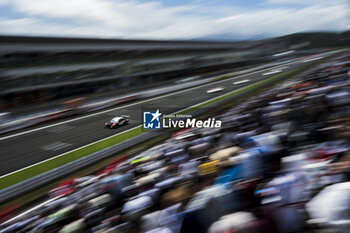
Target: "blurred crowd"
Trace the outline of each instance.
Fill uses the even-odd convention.
[[[350,91],[349,56],[324,64],[308,73],[259,95],[249,99],[220,115],[215,119],[221,119],[223,124],[221,129],[190,129],[179,131],[166,141],[134,157],[113,163],[97,174],[72,180],[69,184],[51,191],[52,201],[45,203],[35,210],[13,221],[8,222],[0,226],[0,232],[90,232],[205,233],[238,233],[245,232],[278,233],[307,232],[350,232]]]

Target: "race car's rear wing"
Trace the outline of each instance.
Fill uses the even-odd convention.
[[[129,118],[131,117],[128,115],[120,115],[120,117]]]

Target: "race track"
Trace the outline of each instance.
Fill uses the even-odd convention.
[[[168,114],[191,106],[212,98],[232,91],[249,85],[275,75],[275,72],[266,76],[266,72],[274,69],[272,68],[250,73],[188,89],[120,106],[83,116],[79,116],[23,130],[13,133],[1,136],[0,141],[1,155],[0,176],[31,165],[85,145],[110,136],[121,132],[141,124],[142,109],[160,109],[161,112]],[[130,115],[130,124],[120,128],[111,130],[104,128],[104,123],[112,118],[122,114]],[[292,62],[282,71],[284,72],[301,65],[301,62]],[[206,93],[210,89],[214,88],[224,86],[224,90],[212,93]]]

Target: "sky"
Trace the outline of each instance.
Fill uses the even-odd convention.
[[[162,40],[177,39],[184,40],[205,38],[223,40],[245,40],[269,38],[298,32],[315,31],[331,31],[338,32],[350,30],[350,0],[213,0],[209,1],[199,0],[0,0],[0,34],[7,35],[51,36],[134,39],[158,39]]]

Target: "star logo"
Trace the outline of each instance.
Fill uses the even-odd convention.
[[[162,114],[159,110],[158,108],[157,111],[147,111],[143,112],[143,128],[146,129],[160,129],[161,127],[160,117]]]
[[[151,121],[152,122],[155,120],[159,121],[159,117],[161,116],[161,113],[159,113],[159,109],[158,108],[156,112],[151,114],[153,117]]]

